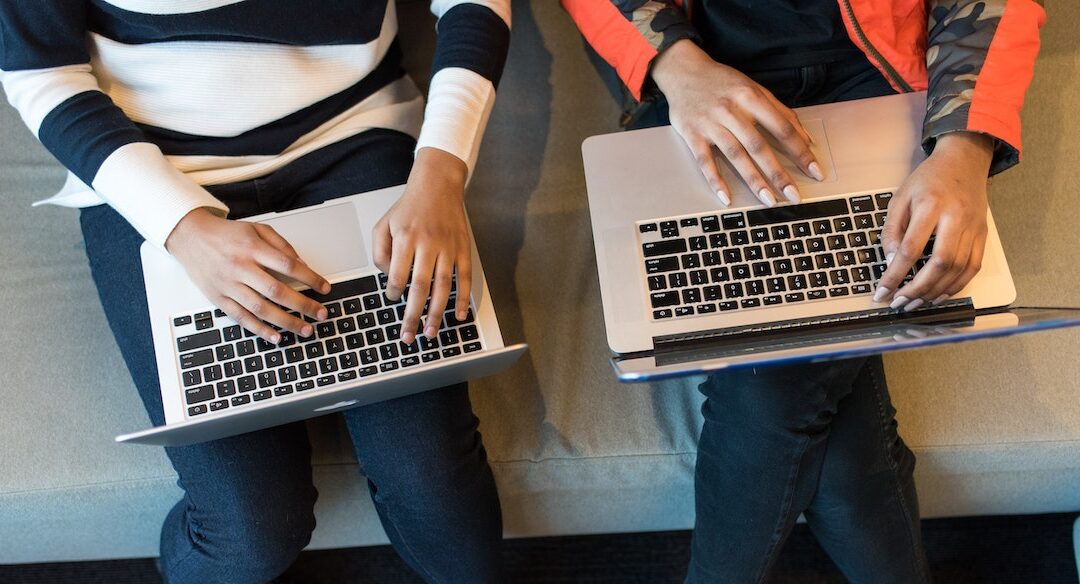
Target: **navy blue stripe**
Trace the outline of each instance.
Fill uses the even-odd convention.
[[[1,0],[0,5],[0,69],[7,71],[42,69],[89,62],[85,35],[86,3],[79,0]]]
[[[363,79],[351,87],[280,119],[234,137],[220,138],[187,134],[144,124],[138,125],[149,141],[155,143],[166,155],[203,155],[224,156],[277,155],[296,140],[379,90],[405,74],[401,64],[402,52],[395,40],[378,66]]]
[[[441,16],[437,24],[438,38],[432,71],[432,75],[443,68],[458,67],[474,71],[490,81],[497,87],[505,64],[509,47],[510,30],[506,23],[488,7],[472,4],[458,4]]]
[[[44,119],[38,131],[39,140],[60,162],[88,185],[92,183],[103,162],[117,149],[126,144],[146,141],[141,133],[108,96],[99,91],[86,91],[67,99],[51,111]]]
[[[172,41],[218,41],[272,43],[301,46],[365,44],[378,38],[387,7],[387,0],[319,0],[312,2],[289,0],[249,0],[199,12],[176,14],[147,14],[123,10],[101,0],[92,0],[88,18],[88,29],[116,41],[127,44],[141,44]],[[41,0],[26,0],[33,3]]]

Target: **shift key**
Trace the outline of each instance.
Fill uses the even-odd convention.
[[[673,239],[660,241],[644,243],[642,247],[644,256],[649,257],[665,255],[681,254],[687,252],[687,245],[685,240],[681,239]]]
[[[177,344],[179,352],[185,352],[218,344],[222,342],[220,330],[215,329],[195,334],[183,336],[177,339]]]

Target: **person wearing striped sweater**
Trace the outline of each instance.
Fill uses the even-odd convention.
[[[66,185],[46,203],[78,207],[92,274],[111,327],[153,423],[164,423],[138,251],[144,240],[171,252],[205,294],[232,318],[271,343],[280,340],[279,328],[309,337],[312,326],[277,306],[326,319],[326,308],[282,285],[281,274],[323,291],[330,285],[302,262],[288,242],[270,228],[234,220],[243,216],[319,203],[337,197],[406,182],[405,195],[377,224],[372,255],[389,277],[390,296],[399,296],[409,281],[424,294],[409,294],[402,341],[438,334],[438,317],[418,331],[429,291],[431,315],[446,306],[454,271],[462,283],[456,306],[460,316],[467,310],[470,248],[462,201],[509,47],[510,0],[432,0],[438,36],[427,101],[403,71],[394,0],[295,2],[283,0],[35,0],[0,3],[0,76],[6,96],[42,144],[70,171]],[[498,498],[464,384],[350,411],[344,415],[381,520],[398,553],[427,581],[497,581],[501,522]],[[165,520],[161,541],[161,567],[167,582],[265,582],[280,575],[308,542],[314,526],[310,449],[304,424],[293,424],[209,443],[167,450],[185,494]]]

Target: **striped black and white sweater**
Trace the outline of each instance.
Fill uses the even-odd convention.
[[[248,180],[269,173],[310,152],[372,128],[395,129],[418,137],[418,147],[439,147],[465,161],[471,172],[508,50],[511,0],[433,0],[430,7],[438,19],[438,38],[426,108],[417,87],[402,70],[394,0],[5,0],[0,3],[0,79],[9,100],[41,142],[71,172],[62,192],[45,202],[78,207],[107,203],[121,213],[147,240],[161,246],[181,218],[194,208],[207,207],[223,214],[229,210],[201,186]]]

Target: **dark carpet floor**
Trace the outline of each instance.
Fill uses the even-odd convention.
[[[1071,531],[1076,514],[924,520],[924,536],[935,581],[940,584],[1077,584],[1078,578]],[[689,555],[689,531],[509,540],[505,545],[504,560],[512,582],[524,584],[614,583],[673,584],[681,582]],[[289,582],[299,584],[334,584],[353,583],[408,584],[421,582],[408,571],[389,546],[305,552],[287,574]],[[152,560],[137,560],[10,566],[0,566],[0,584],[147,584],[160,582]],[[805,527],[800,524],[784,550],[774,580],[775,584],[829,584],[846,582]]]

